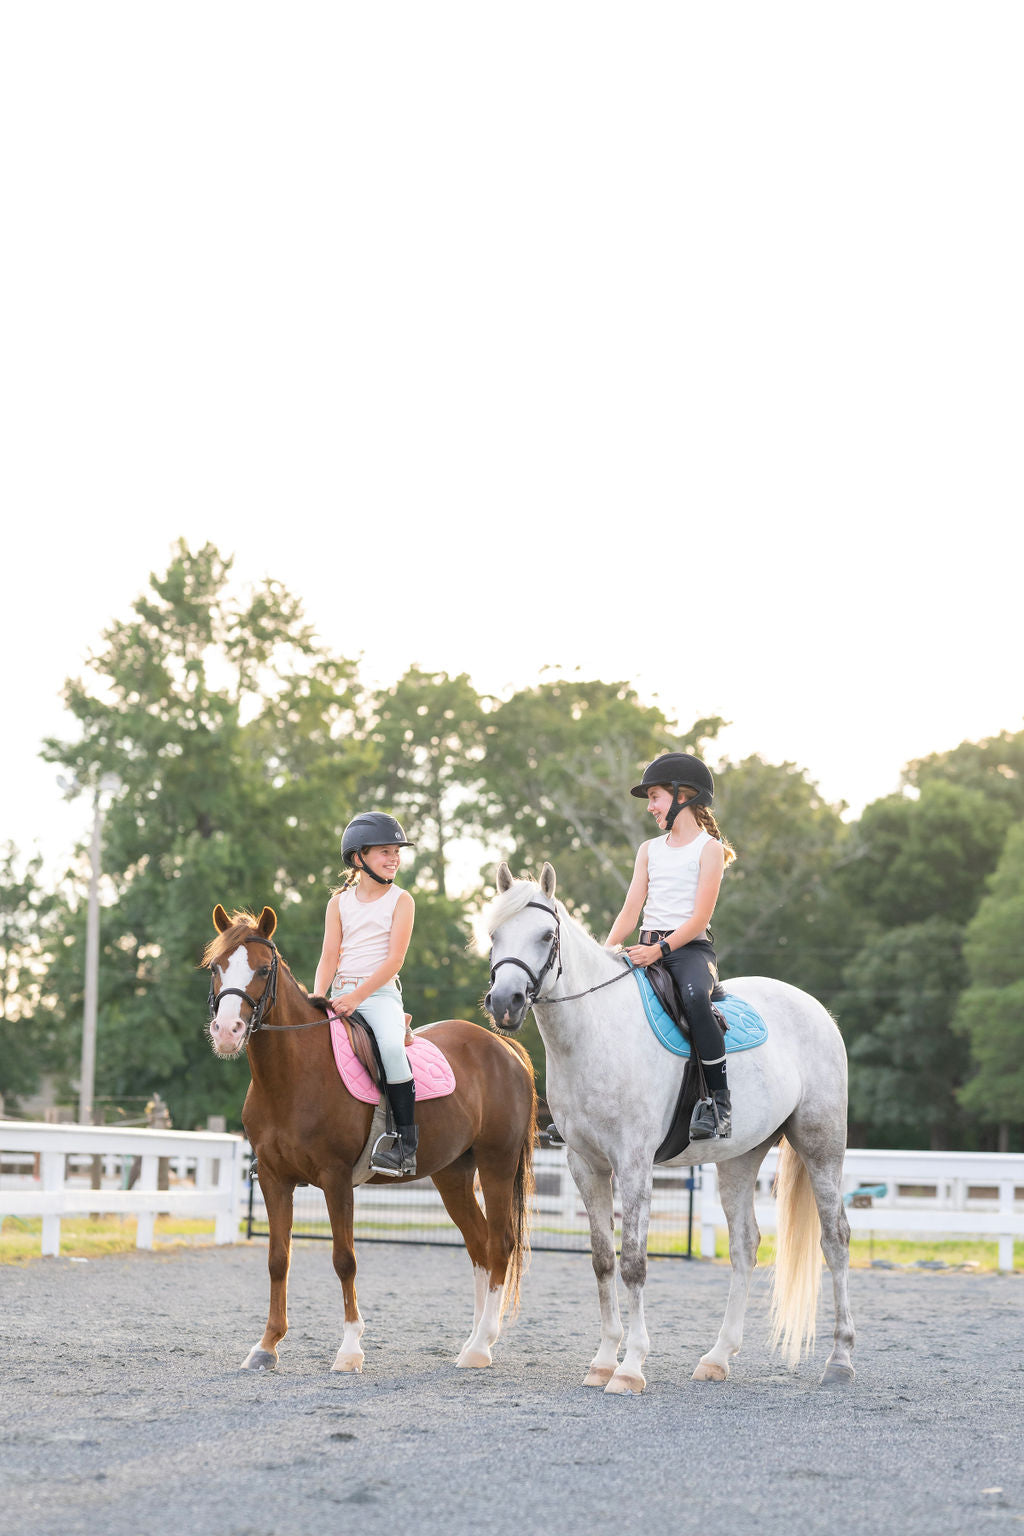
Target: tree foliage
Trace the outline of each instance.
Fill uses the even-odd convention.
[[[970,982],[960,997],[954,1026],[968,1040],[973,1074],[960,1092],[960,1103],[985,1124],[1018,1125],[1024,1122],[1024,823],[1017,823],[1009,832],[1003,853],[990,881],[988,892],[966,930],[964,950]]]
[[[340,877],[339,833],[356,811],[378,806],[402,817],[418,849],[401,876],[418,903],[413,941],[402,978],[416,1026],[444,1016],[478,1018],[488,970],[468,941],[498,859],[527,874],[552,861],[564,900],[602,938],[623,901],[638,844],[656,833],[642,803],[627,793],[648,762],[665,750],[711,752],[723,721],[711,716],[681,727],[627,683],[548,675],[500,700],[478,696],[469,677],[409,668],[391,687],[363,690],[355,664],[322,648],[293,596],[273,581],[242,593],[231,581],[231,563],[209,544],[194,551],[181,542],[123,619],[108,627],[85,675],[68,680],[64,698],[77,726],[72,739],[47,741],[43,755],[90,793],[110,771],[121,781],[104,823],[97,1098],[163,1095],[178,1126],[221,1112],[237,1125],[244,1075],[215,1060],[204,1037],[206,981],[194,967],[210,934],[211,907],[278,909],[280,949],[299,979],[311,985],[330,891]],[[739,856],[727,873],[713,922],[723,977],[767,973],[809,990],[834,1010],[849,1046],[855,1134],[866,1143],[977,1145],[1022,1119],[1021,1041],[1024,935],[1024,731],[962,746],[907,765],[904,792],[875,802],[852,822],[797,767],[752,756],[717,768],[716,817]],[[41,890],[38,862],[20,863],[8,848],[0,926],[3,1004],[0,1026],[0,1092],[27,1093],[44,1065],[74,1080],[79,1061],[88,862],[83,851],[56,892]],[[453,853],[472,846],[486,863],[470,893],[454,890]],[[543,1049],[532,1025],[526,1041],[543,1086]]]
[[[45,970],[52,957],[54,898],[40,886],[41,856],[24,857],[10,840],[0,850],[0,1095],[8,1111],[15,1108],[20,1098],[32,1093],[38,1086],[41,1073],[59,1062],[58,1012],[45,984]]]

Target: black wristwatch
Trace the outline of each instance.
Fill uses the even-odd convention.
[[[667,958],[672,952],[671,948],[667,940],[663,939],[659,942],[659,947],[663,958]]]

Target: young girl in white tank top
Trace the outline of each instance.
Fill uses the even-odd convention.
[[[411,847],[399,822],[387,814],[372,811],[353,818],[342,837],[342,857],[352,872],[346,886],[333,893],[326,909],[324,939],[313,988],[315,996],[330,995],[335,1012],[346,1017],[358,1010],[375,1034],[387,1080],[387,1091],[399,1133],[393,1146],[376,1148],[370,1161],[373,1170],[397,1176],[414,1173],[418,1137],[414,1114],[414,1085],[405,1046],[406,1022],[399,973],[407,953],[414,921],[414,903],[411,894],[394,884],[403,847]]]
[[[719,977],[709,926],[726,865],[736,855],[722,837],[710,808],[714,793],[713,777],[705,765],[690,754],[669,753],[653,761],[630,794],[645,799],[662,835],[641,844],[627,896],[605,943],[613,947],[629,937],[644,915],[639,941],[625,949],[632,963],[642,967],[661,961],[672,973],[690,1032],[693,1049],[701,1063],[708,1092],[695,1106],[690,1128],[691,1141],[731,1136],[731,1102],[728,1088],[724,1037],[711,1007],[711,995]]]

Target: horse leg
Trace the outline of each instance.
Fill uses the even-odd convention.
[[[287,1286],[289,1269],[293,1212],[294,1182],[279,1180],[259,1163],[258,1176],[266,1208],[269,1228],[268,1267],[270,1278],[270,1303],[266,1328],[261,1340],[250,1352],[243,1363],[242,1369],[258,1372],[275,1370],[278,1363],[277,1345],[287,1332]]]
[[[843,1149],[836,1146],[832,1136],[816,1136],[801,1126],[797,1114],[786,1128],[786,1136],[803,1160],[812,1186],[821,1226],[821,1247],[832,1276],[834,1296],[834,1344],[821,1378],[822,1384],[845,1384],[853,1381],[856,1375],[852,1360],[855,1332],[849,1298],[849,1248],[850,1228],[842,1197]]]
[[[693,1373],[692,1380],[726,1380],[730,1371],[729,1360],[739,1352],[751,1277],[755,1265],[760,1236],[754,1209],[754,1193],[757,1173],[772,1142],[768,1141],[756,1150],[718,1163],[719,1190],[728,1225],[731,1280],[724,1318],[714,1347],[703,1356]]]
[[[623,1335],[615,1279],[614,1217],[610,1168],[598,1171],[593,1169],[571,1148],[567,1148],[568,1167],[583,1199],[590,1225],[592,1262],[598,1288],[601,1322],[601,1340],[584,1381],[585,1386],[606,1387],[618,1367],[618,1351]]]
[[[622,1200],[622,1237],[619,1269],[628,1298],[629,1322],[623,1359],[606,1385],[605,1392],[620,1394],[641,1393],[646,1385],[643,1367],[650,1345],[644,1314],[644,1291],[647,1274],[647,1243],[651,1204],[653,1166],[648,1155],[637,1154],[619,1173],[619,1183]]]
[[[364,1361],[364,1354],[360,1342],[365,1326],[358,1307],[355,1282],[356,1268],[353,1231],[354,1219],[354,1199],[350,1170],[344,1170],[334,1175],[323,1187],[331,1222],[333,1241],[333,1264],[343,1289],[345,1324],[342,1341],[331,1368],[332,1372],[361,1373]]]
[[[491,1364],[491,1347],[497,1338],[501,1314],[500,1302],[504,1281],[503,1270],[496,1302],[492,1296],[491,1273],[488,1262],[488,1225],[474,1192],[475,1162],[471,1154],[466,1154],[455,1163],[433,1175],[433,1181],[450,1216],[462,1235],[473,1267],[474,1287],[474,1315],[472,1329],[456,1360],[458,1367],[484,1367]]]

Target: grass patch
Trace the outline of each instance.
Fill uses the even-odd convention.
[[[998,1272],[998,1240],[964,1238],[930,1241],[914,1241],[885,1236],[872,1239],[864,1237],[850,1238],[850,1261],[853,1268],[870,1268],[873,1263],[909,1269],[920,1264],[943,1265],[952,1268],[968,1266],[986,1272]],[[774,1264],[776,1251],[775,1235],[768,1234],[763,1237],[758,1250],[758,1264],[764,1266]],[[1015,1242],[1014,1247],[1014,1269],[1024,1269],[1024,1242]],[[715,1233],[719,1254],[728,1254],[727,1231],[722,1229]]]
[[[133,1217],[106,1216],[98,1219],[67,1217],[61,1220],[61,1257],[86,1259],[135,1250],[138,1220]],[[0,1264],[23,1264],[40,1257],[42,1218],[23,1219],[7,1216],[0,1226]],[[153,1243],[161,1248],[213,1242],[215,1227],[214,1218],[179,1218],[156,1216]],[[240,1228],[240,1237],[244,1235],[244,1228]]]

